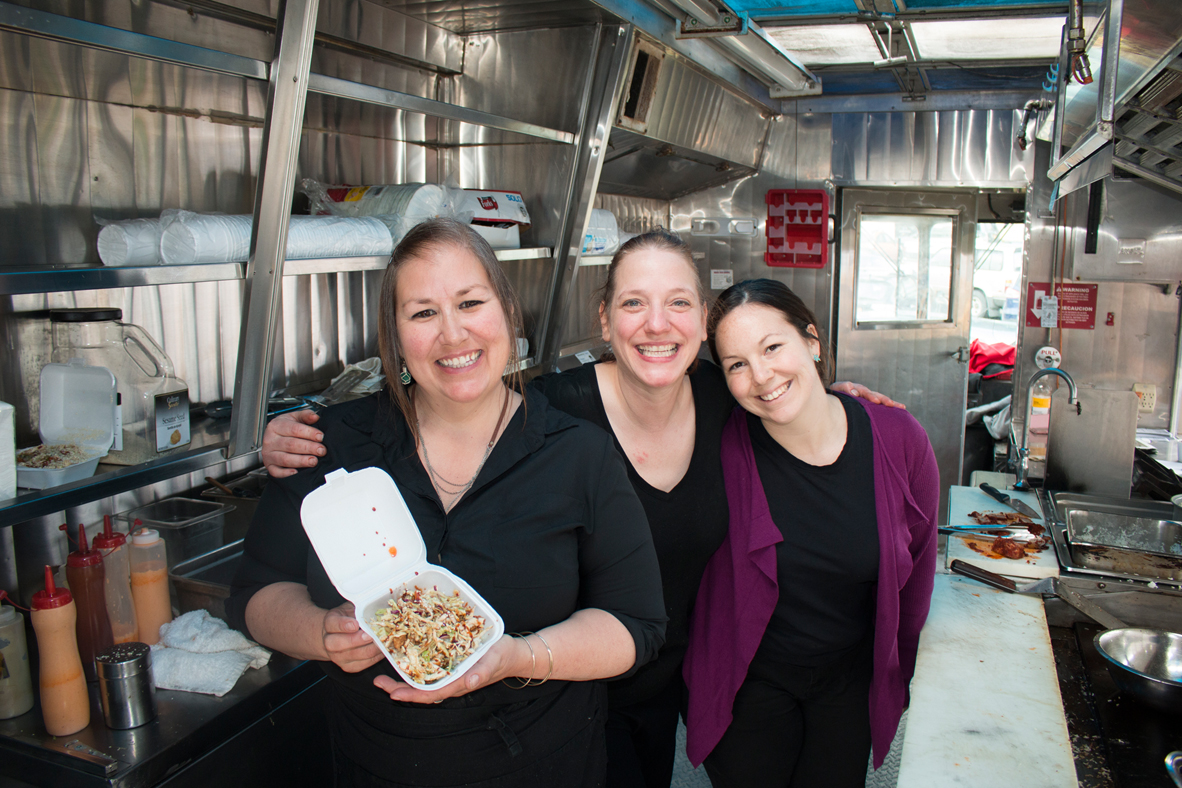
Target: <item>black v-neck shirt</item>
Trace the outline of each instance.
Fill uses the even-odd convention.
[[[688,642],[689,619],[706,564],[726,536],[729,515],[722,472],[720,452],[721,433],[735,404],[718,366],[702,360],[690,377],[695,409],[695,440],[689,468],[674,488],[667,493],[648,484],[632,465],[617,438],[613,441],[627,468],[627,475],[645,511],[658,560],[668,622],[665,641],[656,660],[640,668],[634,676],[608,683],[609,701],[613,708],[653,698],[672,681],[681,682],[681,665]],[[543,376],[530,382],[544,393],[554,407],[599,426],[615,437],[605,410],[594,365],[586,365],[567,372]]]
[[[795,457],[776,442],[756,416],[746,414],[757,467],[773,520],[784,539],[776,546],[779,600],[755,658],[808,667],[825,664],[859,646],[872,634],[879,558],[879,546],[874,488],[873,444],[870,420],[863,407],[849,397],[839,394],[847,421],[847,440],[837,460],[828,466],[813,466]]]

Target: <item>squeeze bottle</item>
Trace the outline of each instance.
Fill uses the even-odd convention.
[[[101,553],[105,578],[105,596],[114,644],[138,641],[138,630],[130,583],[130,548],[127,544],[126,535],[113,530],[110,515],[104,515],[104,531],[93,538],[92,547]]]
[[[0,719],[6,719],[22,715],[31,709],[34,701],[23,616],[12,607],[0,605]],[[6,597],[6,592],[0,589],[0,602]]]
[[[112,631],[106,605],[105,576],[101,553],[88,548],[84,525],[80,524],[78,530],[79,550],[70,553],[67,557],[66,574],[68,583],[77,605],[76,627],[78,648],[87,681],[97,681],[97,674],[94,662],[95,657],[113,645]]]
[[[141,528],[132,534],[131,557],[131,585],[140,641],[152,646],[159,641],[159,630],[162,625],[173,620],[168,585],[165,544],[155,529]]]
[[[73,599],[69,592],[55,587],[51,568],[47,565],[45,569],[46,588],[33,594],[31,617],[37,639],[40,665],[39,681],[42,712],[47,732],[54,736],[70,735],[89,725],[90,712],[88,692],[77,645],[75,626],[77,614]]]

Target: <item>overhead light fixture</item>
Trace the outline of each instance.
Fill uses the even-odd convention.
[[[724,6],[720,8],[706,0],[669,0],[688,16],[684,19],[677,19],[678,38],[707,37],[728,55],[730,59],[769,85],[769,94],[773,99],[820,94],[822,90],[821,79],[773,41],[763,29],[749,19],[746,13],[735,13]],[[703,21],[713,16],[711,24]],[[700,25],[690,24],[696,20]]]

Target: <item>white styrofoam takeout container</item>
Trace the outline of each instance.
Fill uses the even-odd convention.
[[[324,484],[305,497],[300,509],[303,526],[324,568],[337,590],[355,606],[355,617],[363,631],[374,639],[398,674],[410,685],[423,690],[437,690],[460,678],[505,633],[503,620],[493,607],[464,580],[443,567],[427,563],[426,547],[416,524],[392,478],[380,468],[370,467],[351,473],[341,468],[326,475]],[[456,591],[487,624],[480,646],[446,677],[426,685],[412,680],[398,665],[394,656],[382,646],[369,621],[405,588],[417,586],[427,590],[433,587],[448,595]],[[396,548],[396,555],[390,555],[390,547]]]
[[[40,372],[39,415],[39,434],[44,445],[75,444],[87,453],[88,459],[63,468],[27,468],[17,464],[17,487],[29,489],[45,489],[93,476],[101,458],[108,453],[114,438],[116,391],[116,378],[106,367],[85,365],[80,359],[73,359],[67,364],[47,363]]]

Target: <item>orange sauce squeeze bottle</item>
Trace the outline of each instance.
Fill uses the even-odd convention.
[[[131,549],[131,585],[140,641],[152,646],[158,642],[160,626],[173,620],[168,583],[165,544],[155,529],[141,528],[133,534]]]
[[[130,584],[130,548],[125,535],[113,530],[111,516],[104,515],[104,531],[93,538],[92,547],[101,553],[105,578],[105,596],[114,644],[138,641],[138,628]]]
[[[67,590],[55,588],[51,567],[45,566],[46,588],[33,594],[31,617],[36,636],[40,660],[39,680],[42,714],[47,732],[54,736],[70,735],[88,726],[90,717],[89,699],[75,634],[77,612],[72,596]]]

